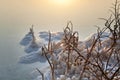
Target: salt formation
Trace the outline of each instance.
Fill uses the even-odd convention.
[[[36,62],[42,62],[42,63],[46,62],[46,60],[44,56],[42,54],[41,47],[45,45],[47,45],[49,36],[49,33],[45,31],[39,33],[39,37],[38,37],[34,34],[33,25],[32,26],[30,29],[30,30],[21,41],[20,43],[23,47],[24,46],[26,54],[27,53],[29,54],[24,55],[26,56],[21,57],[19,62],[22,63],[28,64]],[[63,32],[55,32],[57,33],[52,33],[52,40],[54,40],[56,42],[60,41],[63,35]],[[59,50],[53,51],[56,53],[60,52],[61,49],[57,49]],[[55,42],[54,44],[56,44]]]
[[[28,38],[22,40],[28,40],[29,42],[25,48],[32,50],[30,51],[31,52],[25,51],[29,53],[28,55],[21,57],[20,62],[23,63],[28,63],[26,64],[37,62],[44,62],[48,61],[49,66],[50,64],[50,69],[44,73],[44,79],[47,80],[97,80],[97,78],[106,76],[108,76],[102,79],[105,80],[107,79],[105,78],[109,78],[113,76],[116,71],[120,68],[120,62],[118,62],[120,56],[119,52],[120,52],[118,49],[120,49],[120,38],[116,39],[116,43],[114,47],[110,46],[115,43],[114,42],[110,37],[112,37],[112,34],[106,32],[102,32],[102,34],[98,33],[96,33],[92,34],[89,38],[84,41],[83,42],[78,40],[78,33],[67,26],[64,31],[64,33],[61,32],[61,34],[57,33],[51,34],[53,33],[44,32],[40,32],[40,36],[41,40],[45,41],[45,42],[41,44],[41,41],[40,43],[36,43],[36,41],[37,40]],[[115,79],[119,79],[119,73],[116,73],[118,74],[114,76]],[[42,77],[39,77],[35,79],[38,80],[43,80]],[[34,51],[34,46],[36,49],[36,47],[39,49],[35,50]],[[100,36],[97,35],[101,34],[100,35]],[[33,35],[32,38],[34,38]],[[118,52],[116,50],[117,48]],[[68,23],[69,24],[72,22]]]

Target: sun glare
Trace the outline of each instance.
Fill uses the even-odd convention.
[[[63,4],[68,3],[68,0],[53,0],[57,3]]]
[[[53,1],[54,4],[61,5],[67,5],[73,2],[71,1],[73,0],[50,0]]]

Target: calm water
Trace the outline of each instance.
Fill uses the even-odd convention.
[[[27,33],[27,30],[23,30],[27,28],[25,28],[21,27],[24,29],[19,28],[18,30],[18,28],[14,28],[14,29],[11,27],[6,28],[2,28],[0,27],[1,28],[0,31],[1,35],[0,33],[0,80],[33,80],[34,77],[32,76],[35,74],[33,74],[35,70],[35,68],[41,68],[43,64],[41,64],[38,62],[39,63],[29,64],[19,64],[18,62],[20,57],[26,54],[23,49],[20,45],[19,43],[22,38],[23,36],[24,38],[24,34]]]

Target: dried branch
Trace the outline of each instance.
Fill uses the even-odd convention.
[[[37,67],[36,69],[40,74],[42,76],[42,80],[46,80],[44,79],[44,75]]]

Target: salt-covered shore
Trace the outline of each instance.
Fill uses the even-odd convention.
[[[74,49],[71,53],[69,57],[70,60],[69,61],[70,69],[68,70],[66,70],[66,67],[68,67],[66,62],[68,57],[68,51],[63,51],[66,46],[69,44],[64,43],[65,33],[63,32],[57,32],[51,33],[44,31],[39,33],[39,36],[34,36],[32,32],[30,32],[27,34],[25,36],[21,41],[20,44],[25,47],[23,48],[26,50],[24,50],[27,54],[20,58],[20,63],[28,64],[32,63],[37,62],[45,63],[47,60],[43,53],[42,52],[42,47],[44,46],[48,46],[49,42],[49,34],[51,34],[51,42],[53,42],[55,47],[55,48],[52,55],[48,53],[48,57],[52,63],[53,61],[54,63],[54,70],[55,80],[79,80],[81,72],[83,69],[84,64],[85,66],[85,62],[84,57],[86,59],[88,58],[88,54],[91,49],[91,47],[96,39],[98,38],[98,33],[91,34],[90,36],[83,41],[79,41],[79,39],[77,43],[79,43],[78,44],[76,48],[79,49],[79,52],[82,57],[79,58],[78,61],[74,62],[77,57],[79,56],[77,52]],[[103,61],[100,64],[102,63],[102,68],[107,71],[112,70],[111,72],[112,73],[108,75],[111,76],[114,71],[116,71],[118,67],[118,64],[116,67],[115,65],[117,62],[116,58],[114,58],[114,55],[111,55],[109,60],[109,64],[106,60],[108,56],[106,55],[109,55],[107,51],[107,54],[106,52],[110,47],[110,45],[114,42],[109,38],[113,36],[111,34],[107,32],[103,32],[99,39],[100,41],[100,48],[99,46],[99,42],[96,42],[96,44],[94,47],[93,51],[91,52],[92,56],[94,56],[99,55],[96,53],[98,53],[103,56],[101,56]],[[46,72],[42,73],[44,74],[44,79],[47,80],[51,80],[51,71],[50,67],[49,67]],[[87,75],[86,73],[82,79],[83,80],[91,80],[93,79],[88,76],[94,76],[93,74],[89,73]],[[120,48],[120,41],[118,38],[116,48]],[[92,62],[93,60],[93,65],[98,65],[91,57],[90,59]],[[43,77],[39,76],[34,80],[42,80],[42,78]],[[66,36],[69,37],[69,34]],[[114,65],[114,69],[112,69],[113,67]],[[47,67],[49,66],[44,66]],[[115,76],[118,77],[120,76]]]

